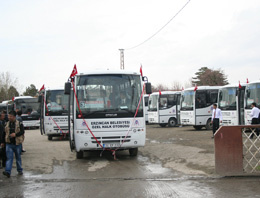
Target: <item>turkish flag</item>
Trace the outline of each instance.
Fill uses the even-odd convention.
[[[15,99],[15,97],[12,97],[12,101],[16,100]]]
[[[248,77],[247,79],[247,83],[249,83]]]
[[[77,70],[76,64],[75,64],[72,72],[70,76],[71,79],[73,77],[78,73]]]
[[[198,88],[196,84],[194,90],[195,92]]]
[[[159,89],[159,94],[161,97],[161,91]]]
[[[39,92],[40,92],[45,89],[44,83],[43,85],[40,89]]]
[[[239,89],[243,88],[242,87],[240,83],[240,80],[239,82]]]
[[[142,64],[140,68],[140,73],[143,78],[142,66]]]

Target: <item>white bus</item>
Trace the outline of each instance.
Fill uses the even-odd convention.
[[[145,120],[147,124],[148,122],[148,106],[149,96],[150,95],[146,94],[144,96],[144,100],[145,106],[144,104],[145,108]]]
[[[165,127],[167,124],[169,127],[173,127],[180,123],[180,100],[181,92],[179,91],[163,91],[160,96],[159,92],[152,93],[149,98],[148,115],[148,121],[149,123],[158,124],[162,127]]]
[[[250,115],[251,111],[251,105],[254,101],[256,103],[258,108],[260,108],[260,81],[255,81],[257,82],[248,83],[246,87],[245,96],[245,123],[246,125],[250,125],[252,119]]]
[[[193,126],[196,130],[200,130],[203,126],[204,127],[208,130],[212,129],[211,119],[213,107],[213,103],[217,103],[219,86],[198,86],[196,90],[194,87],[183,90],[181,94],[181,124],[184,125],[189,125]]]
[[[50,89],[49,88],[42,91],[42,95],[38,98],[41,102],[41,120],[40,124],[41,124],[40,128],[41,132],[42,135],[46,135],[48,136],[48,140],[52,140],[53,137],[68,136],[68,111],[69,113],[68,106],[69,96],[64,94],[64,88],[60,88]]]
[[[22,115],[21,115],[23,122],[24,127],[29,127],[27,128],[33,127],[38,128],[40,125],[40,104],[38,101],[38,99],[30,96],[18,96],[20,97],[15,97],[13,100],[13,110],[15,111],[20,110],[22,111]]]
[[[228,85],[224,86],[219,89],[218,103],[218,107],[221,109],[223,118],[222,125],[226,126],[233,125],[243,125],[245,124],[244,117],[244,106],[245,88],[245,84],[242,84],[240,89],[238,85]]]
[[[138,147],[145,146],[146,132],[144,102],[144,97],[141,98],[144,83],[142,77],[138,74],[134,72],[121,71],[107,71],[97,71],[79,74],[74,77],[75,92],[72,103],[73,103],[72,112],[72,124],[70,132],[70,145],[72,150],[76,150],[76,155],[78,159],[83,158],[83,152],[91,150],[102,150],[106,149],[119,150],[129,150],[130,155],[136,156],[138,152]],[[65,93],[70,94],[70,83],[65,83]],[[146,86],[148,95],[150,86]],[[138,109],[139,100],[141,102]]]

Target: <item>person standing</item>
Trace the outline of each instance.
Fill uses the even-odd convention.
[[[258,124],[259,124],[259,114],[260,112],[258,108],[257,107],[255,102],[254,101],[251,105],[252,110],[251,111],[250,115],[252,118],[251,124],[253,125]],[[256,128],[255,131],[257,135],[258,137],[259,135],[259,130],[260,129]],[[254,133],[252,133],[250,137],[252,139],[254,135]]]
[[[1,113],[0,111],[0,142],[1,146],[0,155],[0,159],[2,160],[2,164],[1,162],[0,164],[1,169],[3,167],[5,167],[6,163],[6,152],[3,136],[4,136],[5,122],[5,114],[3,110]]]
[[[214,135],[216,131],[217,131],[219,127],[219,123],[222,123],[222,113],[220,109],[218,107],[217,109],[217,104],[213,104],[213,109],[211,122],[212,124],[213,134],[212,138],[214,138]]]
[[[16,117],[16,121],[17,120],[21,123],[23,123],[22,114],[22,112],[23,111],[19,110],[15,113],[17,113]],[[22,152],[26,152],[27,151],[23,149],[23,144],[22,146]],[[23,135],[24,140],[25,139],[25,135]]]
[[[6,152],[7,158],[5,170],[2,174],[6,176],[9,178],[11,174],[12,167],[13,161],[13,153],[15,153],[16,161],[16,165],[18,173],[18,175],[23,175],[22,163],[21,158],[21,154],[23,138],[24,130],[23,124],[16,120],[16,112],[14,111],[10,111],[8,116],[9,120],[6,125],[5,128],[4,138],[6,146]]]

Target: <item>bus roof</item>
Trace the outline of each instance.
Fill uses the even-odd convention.
[[[106,69],[108,70],[101,69],[103,70],[92,70],[82,73],[77,74],[76,76],[86,75],[101,74],[123,74],[136,75],[140,75],[140,73],[132,71],[122,70],[112,70]]]
[[[17,96],[19,97],[14,97],[14,100],[21,99],[26,99],[35,98],[31,96]]]
[[[162,91],[161,93],[162,95],[171,94],[181,94],[181,91]],[[159,92],[154,92],[150,95],[159,95]]]
[[[198,85],[197,90],[217,90],[221,88],[223,86],[199,86]],[[189,87],[191,88],[187,88],[182,91],[189,91],[193,90],[194,92],[195,87]]]
[[[246,84],[251,84],[260,83],[260,80],[256,80],[258,81],[253,81]]]
[[[238,84],[228,84],[230,85],[226,85],[220,88],[220,89],[225,88],[236,88],[240,85]],[[245,83],[240,83],[242,87],[244,87],[248,84]]]
[[[59,87],[49,88],[49,87],[44,90],[46,91],[53,91],[64,90],[64,87]]]

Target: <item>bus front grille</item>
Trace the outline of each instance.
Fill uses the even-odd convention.
[[[122,136],[113,136],[109,137],[96,137],[97,140],[102,144],[120,143],[126,142],[130,142],[131,140],[131,136],[126,136],[128,137]],[[97,143],[94,137],[91,137],[92,143]]]

